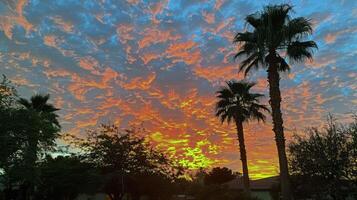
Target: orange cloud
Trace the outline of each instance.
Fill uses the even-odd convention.
[[[349,33],[353,33],[357,32],[357,29],[355,28],[348,28],[350,29],[345,29],[335,32],[331,32],[325,35],[324,39],[327,44],[331,44],[335,42],[338,36],[342,35],[343,34]]]
[[[23,10],[26,5],[27,5],[28,1],[26,0],[19,0],[16,5],[16,6],[15,10],[11,10],[14,11],[10,14],[6,16],[0,16],[0,27],[4,32],[6,36],[10,39],[12,39],[12,29],[15,25],[19,25],[23,27],[25,29],[26,33],[27,34],[34,29],[34,26],[30,23],[27,20],[24,16]]]
[[[92,116],[86,120],[76,121],[76,127],[78,128],[82,128],[86,127],[93,126],[97,125],[98,119]]]
[[[95,77],[89,76],[80,76],[76,74],[73,73],[71,74],[72,82],[69,84],[68,89],[77,100],[84,101],[86,93],[93,89],[99,89],[104,90],[112,88],[109,84],[111,80],[115,80],[117,77],[121,77],[118,73],[112,70],[113,69],[106,68],[104,72],[103,72],[98,76],[102,78],[101,79],[100,81],[95,80]]]
[[[134,31],[134,26],[130,24],[121,24],[119,25],[118,25],[117,29],[116,29],[119,40],[124,44],[126,44],[128,40],[133,40],[134,38],[132,34],[133,29]]]
[[[155,4],[153,4],[155,5],[151,7],[152,15],[152,20],[154,24],[158,24],[159,22],[156,18],[157,15],[161,13],[162,13],[163,10],[166,5],[167,5],[168,1],[169,0],[164,0],[166,1],[161,1]]]
[[[54,16],[56,17],[52,17],[52,19],[63,31],[68,33],[73,32],[74,27],[72,23],[67,21],[64,21],[63,18],[62,18],[59,16]]]
[[[49,70],[45,70],[43,73],[49,78],[58,77],[62,77],[71,76],[72,74],[72,73],[66,70],[62,69],[51,69]]]
[[[209,66],[205,67],[199,66],[193,68],[194,73],[198,76],[206,79],[210,81],[211,82],[217,83],[219,81],[224,81],[232,79],[239,79],[243,78],[242,73],[238,73],[238,66],[232,65],[228,65],[226,66],[218,66],[212,67],[214,66]]]
[[[141,40],[139,40],[138,45],[140,49],[143,48],[144,48],[153,44],[162,43],[168,41],[175,41],[181,38],[180,37],[179,35],[175,35],[169,30],[161,30],[154,28],[146,28],[145,30],[144,28],[143,36]]]
[[[129,4],[136,5],[141,1],[139,0],[126,0]]]
[[[80,58],[78,64],[81,68],[82,68],[91,72],[93,74],[98,75],[101,73],[98,71],[99,63],[96,59],[92,58],[94,57],[86,56],[88,57]]]
[[[191,41],[186,41],[188,42],[177,43],[173,43],[167,48],[166,53],[168,58],[173,58],[174,63],[182,61],[189,65],[194,64],[199,64],[201,61],[201,54],[200,50],[195,42]]]
[[[224,0],[216,0],[214,8],[216,9],[214,10],[219,10],[220,9],[224,2]]]
[[[53,35],[47,35],[43,37],[44,43],[45,45],[58,49],[59,51],[63,51],[58,47],[59,42],[60,43],[64,41],[59,38]]]
[[[213,13],[203,12],[202,15],[207,23],[212,24],[215,22],[215,13]]]
[[[148,77],[136,77],[132,79],[128,82],[124,82],[122,81],[118,84],[120,85],[125,89],[132,90],[137,89],[146,90],[150,88],[152,83],[156,78],[156,73],[152,72],[154,73],[149,74]]]
[[[151,61],[157,59],[161,57],[161,55],[157,53],[144,53],[141,57],[141,58],[145,65],[149,63]]]

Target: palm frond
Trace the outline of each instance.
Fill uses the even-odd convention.
[[[286,71],[290,71],[290,66],[283,58],[279,57],[280,58],[280,62],[278,66],[278,71],[284,72]]]
[[[24,106],[25,108],[30,109],[31,108],[31,104],[27,99],[21,98],[18,100],[18,103]]]
[[[267,6],[263,9],[263,13],[261,15],[264,25],[268,25],[270,28],[270,30],[279,30],[283,27],[286,22],[286,21],[290,19],[290,17],[288,13],[292,10],[293,7],[291,5],[287,4],[281,4],[279,5],[271,5]]]
[[[261,20],[259,14],[260,13],[253,13],[255,14],[251,14],[247,16],[246,16],[245,20],[247,24],[251,25],[252,27],[257,28],[261,25]]]
[[[290,41],[303,38],[305,36],[312,34],[313,28],[312,30],[312,25],[309,19],[307,19],[303,17],[299,17],[291,20],[284,26],[283,31],[284,37],[289,41]]]
[[[295,41],[288,45],[287,50],[287,56],[293,61],[302,61],[306,59],[312,59],[312,56],[313,50],[318,48],[315,42],[313,41],[306,41],[302,42],[298,41]]]

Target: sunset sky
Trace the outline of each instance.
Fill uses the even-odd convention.
[[[313,62],[293,63],[291,73],[282,74],[281,87],[283,98],[283,114],[287,139],[293,134],[313,125],[320,126],[330,111],[338,117],[357,109],[357,0],[291,1],[182,0],[143,1],[139,0],[50,0],[46,1],[36,0],[0,1],[0,73],[4,74],[18,86],[19,93],[26,98],[36,93],[50,93],[53,103],[58,107],[63,131],[82,135],[86,129],[92,128],[102,123],[114,123],[124,128],[133,125],[142,124],[148,131],[147,139],[170,156],[191,169],[202,167],[225,166],[240,171],[240,162],[234,125],[221,124],[214,116],[215,91],[227,80],[244,78],[238,72],[239,61],[234,62],[233,55],[238,48],[231,43],[235,33],[245,29],[244,17],[260,9],[270,3],[290,3],[295,6],[293,16],[303,16],[311,19],[314,29],[313,39],[319,46]],[[278,174],[277,155],[269,116],[266,124],[245,124],[246,140],[251,178],[259,178]],[[258,83],[253,90],[267,95],[266,73],[262,70],[248,75],[247,79]],[[262,101],[268,103],[267,96]]]

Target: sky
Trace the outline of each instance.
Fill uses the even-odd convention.
[[[291,72],[282,74],[281,89],[283,102],[282,107],[286,136],[289,141],[294,133],[302,132],[308,127],[321,125],[329,112],[344,120],[348,113],[357,112],[357,0],[303,0],[281,1],[199,0],[165,0],[159,1],[125,0],[53,0],[49,1],[33,0],[2,0],[0,4],[0,73],[4,74],[18,86],[19,93],[26,98],[37,93],[50,93],[52,101],[59,109],[60,121],[64,132],[80,135],[84,135],[85,130],[95,127],[102,123],[114,123],[123,128],[142,125],[147,131],[146,139],[184,166],[194,169],[225,165],[235,170],[241,170],[235,129],[233,125],[222,124],[214,115],[215,93],[228,80],[245,78],[238,72],[239,60],[234,62],[233,55],[239,48],[231,42],[236,32],[245,31],[244,17],[261,9],[266,4],[289,3],[294,5],[293,17],[302,16],[310,18],[314,29],[311,39],[317,42],[319,48],[314,55],[314,60],[301,63],[293,63]],[[255,122],[244,124],[250,176],[255,179],[278,174],[277,156],[270,116],[265,124]],[[246,79],[257,83],[253,91],[268,95],[268,90],[265,71],[261,70],[248,75]],[[268,97],[264,97],[261,102],[268,104]]]

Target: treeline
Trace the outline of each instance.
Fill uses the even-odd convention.
[[[213,200],[246,199],[242,193],[229,190],[224,184],[238,177],[239,173],[233,173],[229,168],[215,168],[208,173],[203,169],[196,173],[191,174],[151,146],[144,138],[137,136],[142,134],[143,128],[134,128],[123,130],[114,125],[107,125],[103,124],[96,128],[89,130],[81,137],[68,134],[60,135],[61,127],[56,113],[59,109],[49,103],[50,95],[34,95],[28,100],[19,97],[15,87],[4,77],[0,84],[0,144],[1,148],[0,155],[0,199],[9,200],[31,200],[35,199],[48,200],[70,200],[75,199],[81,194],[90,194],[104,193],[112,200],[132,199],[137,200],[144,195],[152,200],[159,199],[172,199],[175,195],[182,194],[193,197],[199,200]],[[65,150],[58,145],[58,139],[66,140],[71,146],[71,151]]]
[[[106,194],[113,200],[118,200],[129,194],[133,200],[145,194],[153,199],[168,199],[174,191],[173,183],[182,173],[182,169],[178,167],[164,155],[154,149],[145,142],[143,138],[137,136],[138,129],[132,129],[123,131],[114,125],[103,125],[95,129],[87,131],[85,139],[78,138],[73,136],[69,142],[73,143],[75,153],[63,152],[57,144],[57,140],[61,137],[60,133],[61,127],[58,121],[57,109],[49,102],[50,95],[33,95],[29,101],[19,97],[15,88],[8,79],[4,76],[0,84],[0,144],[1,148],[0,155],[0,199],[67,199],[74,199],[81,193],[91,194],[100,192]]]

